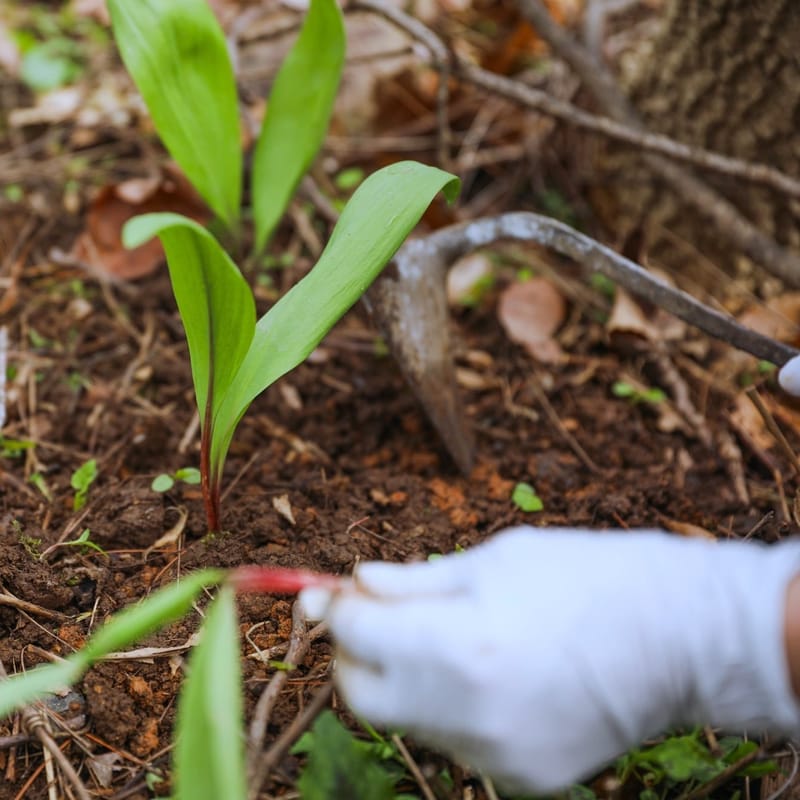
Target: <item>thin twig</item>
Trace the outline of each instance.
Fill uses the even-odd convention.
[[[250,787],[251,797],[258,796],[260,788],[271,772],[284,756],[297,739],[310,727],[314,720],[322,711],[328,703],[333,692],[333,682],[329,681],[316,692],[308,704],[283,731],[270,748],[259,759]]]
[[[765,800],[778,800],[793,784],[800,770],[800,754],[792,742],[787,742],[787,745],[791,752],[793,757],[793,764],[792,769],[788,777],[780,787],[768,796]]]
[[[411,774],[417,783],[425,799],[426,800],[437,800],[437,799],[424,775],[422,771],[400,737],[397,733],[392,733],[391,740],[395,747],[403,758]]]
[[[797,475],[800,475],[800,461],[794,450],[788,442],[785,436],[770,411],[764,404],[757,390],[753,385],[744,390],[748,398],[756,408],[763,420],[768,430],[772,434],[779,446],[792,465]]]
[[[628,145],[723,174],[770,187],[791,197],[800,197],[800,181],[767,165],[730,157],[698,147],[693,147],[661,134],[637,130],[605,116],[598,116],[518,81],[492,73],[451,54],[450,63],[454,75],[474,85],[523,105],[536,111],[582,129]],[[382,16],[423,43],[433,52],[434,40],[444,49],[440,39],[419,21],[396,9],[388,7],[380,0],[353,0],[347,10],[371,12]]]
[[[248,743],[248,774],[251,780],[251,792],[253,791],[252,780],[256,774],[271,712],[288,678],[288,671],[279,669],[273,676],[260,696],[255,708],[249,728]],[[306,621],[300,604],[296,601],[292,609],[292,628],[290,636],[290,644],[284,660],[291,665],[297,665],[304,657],[310,644],[306,626]]]

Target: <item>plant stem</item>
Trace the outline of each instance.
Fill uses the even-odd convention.
[[[219,521],[220,513],[220,485],[219,474],[216,470],[212,471],[210,460],[211,438],[209,420],[207,419],[202,427],[201,440],[200,468],[201,474],[201,486],[208,526],[210,533],[218,533],[220,529]]]

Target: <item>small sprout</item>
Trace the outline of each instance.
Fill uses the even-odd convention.
[[[76,539],[63,542],[58,546],[75,546],[80,548],[84,552],[89,550],[93,550],[107,557],[106,551],[98,544],[90,540],[90,528],[84,528],[80,535]]]
[[[625,381],[617,381],[612,386],[612,394],[617,397],[627,399],[633,404],[643,403],[658,404],[666,399],[666,395],[664,391],[658,388],[640,389]]]
[[[201,473],[197,468],[191,467],[177,469],[173,474],[162,473],[155,477],[151,484],[151,490],[162,493],[171,490],[177,480],[187,484],[194,485],[200,484],[201,480]]]
[[[364,180],[365,176],[364,170],[359,167],[350,167],[342,170],[337,174],[334,180],[335,186],[342,191],[349,191],[354,189]]]
[[[29,478],[29,482],[36,487],[48,502],[52,502],[53,498],[52,494],[43,476],[40,472],[33,472]]]
[[[72,487],[75,491],[73,503],[73,509],[77,511],[82,509],[86,503],[90,486],[94,482],[98,475],[96,459],[89,459],[76,470],[72,474],[70,482]]]
[[[544,506],[543,502],[529,483],[521,482],[516,484],[512,494],[512,502],[521,510],[525,512],[537,512],[543,510]]]
[[[769,374],[774,372],[777,368],[775,364],[769,361],[763,360],[759,360],[758,365],[758,372],[761,374]]]
[[[17,457],[24,452],[33,448],[35,443],[31,441],[10,439],[4,437],[0,437],[0,456],[4,457],[13,458]]]

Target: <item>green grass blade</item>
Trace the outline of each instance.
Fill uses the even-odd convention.
[[[238,102],[235,80],[223,33],[205,0],[108,0],[115,38],[122,58],[149,110],[156,129],[169,152],[207,203],[231,230],[237,230],[240,210],[242,163]]]
[[[284,61],[275,81],[260,134],[255,148],[252,175],[252,187],[255,229],[255,252],[261,252],[280,219],[300,180],[317,154],[326,134],[344,63],[346,40],[342,16],[335,0],[313,0],[296,43]]]
[[[251,290],[237,267],[211,234],[195,222],[176,214],[160,213],[139,216],[128,222],[122,232],[125,246],[134,247],[157,235],[161,238],[166,252],[173,289],[188,341],[194,385],[201,422],[205,428],[206,406],[210,398],[211,407],[208,419],[212,420],[250,346],[254,331],[256,312]]]
[[[42,666],[0,682],[0,718],[42,696],[78,681],[93,663],[107,654],[123,649],[184,615],[189,609],[201,590],[220,581],[224,573],[219,570],[208,569],[193,573],[182,580],[156,592],[138,605],[129,607],[116,614],[92,636],[84,647],[62,662]]]
[[[359,299],[415,226],[437,192],[442,191],[451,201],[457,193],[460,181],[449,173],[408,160],[386,167],[366,179],[347,204],[327,246],[313,270],[276,303],[257,324],[254,338],[216,418],[216,440],[212,445],[212,463],[222,463],[236,425],[252,400],[265,388],[305,359],[339,318]]]
[[[203,627],[201,641],[194,649],[189,662],[189,673],[182,690],[178,708],[174,768],[176,787],[175,800],[244,800],[247,796],[242,728],[243,722],[237,615],[233,588],[225,586],[209,609]]]
[[[14,675],[5,680],[0,681],[0,721],[14,711],[49,693],[54,692],[75,683],[89,666],[87,661],[73,658],[64,661],[37,667],[22,674]]]

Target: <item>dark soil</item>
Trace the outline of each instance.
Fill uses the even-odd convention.
[[[375,335],[357,309],[342,322],[310,360],[256,401],[239,428],[226,468],[225,533],[208,537],[200,494],[193,486],[159,495],[148,486],[155,474],[198,462],[196,434],[182,453],[180,444],[194,411],[185,345],[165,272],[120,290],[100,287],[77,270],[27,269],[9,326],[17,377],[9,388],[10,417],[6,438],[36,438],[37,448],[3,462],[0,582],[7,593],[41,608],[36,613],[11,606],[0,607],[0,659],[15,671],[72,651],[110,614],[188,571],[205,565],[278,564],[347,574],[360,559],[408,560],[470,547],[502,527],[521,523],[605,527],[662,526],[675,519],[722,537],[743,537],[758,523],[760,537],[772,539],[789,534],[773,476],[757,458],[743,459],[752,503],[739,503],[721,453],[688,434],[659,432],[654,408],[613,397],[609,387],[623,373],[648,371],[648,354],[625,355],[605,344],[602,326],[582,318],[569,362],[557,368],[539,366],[507,341],[494,317],[494,298],[455,317],[461,362],[483,378],[481,390],[463,389],[470,423],[478,434],[478,464],[469,479],[457,474],[391,359],[376,355]],[[179,654],[107,664],[92,668],[73,700],[91,751],[121,753],[113,787],[140,784],[145,766],[165,771],[181,671]],[[252,654],[287,641],[292,607],[285,598],[242,597],[241,633],[252,632],[242,651],[249,708],[273,671]],[[291,679],[270,726],[275,736],[328,669],[331,647],[322,640]],[[0,797],[13,797],[41,764],[34,751],[0,752],[6,779],[0,781]],[[98,459],[99,475],[83,511],[73,512],[70,475],[90,454]],[[523,514],[509,500],[516,481],[532,482],[546,507],[541,513]],[[144,643],[160,648],[185,644],[199,621],[196,614]],[[541,386],[561,422],[597,467],[586,466],[539,403],[532,381]],[[709,430],[728,429],[728,397],[712,395],[704,410]],[[75,538],[85,527],[107,555],[56,544]],[[177,546],[148,549],[186,513]],[[43,476],[54,498],[48,503],[28,479],[33,467]],[[272,500],[287,495],[295,524],[278,513]],[[77,292],[92,309],[81,322],[72,315]],[[41,777],[24,796],[46,797]],[[279,784],[297,767],[290,758],[280,770]],[[790,469],[773,453],[785,476]],[[29,347],[31,328],[39,346]],[[145,789],[126,796],[147,797]]]
[[[199,488],[180,484],[162,496],[149,487],[155,475],[200,463],[188,354],[165,268],[135,283],[103,283],[66,259],[52,257],[54,246],[67,251],[84,224],[85,206],[76,215],[63,211],[61,194],[37,171],[26,184],[39,204],[0,204],[1,309],[10,341],[6,440],[33,441],[35,447],[0,457],[0,658],[9,674],[70,653],[110,615],[198,567],[272,564],[348,574],[361,559],[413,560],[472,546],[502,528],[520,523],[600,528],[669,527],[681,534],[776,540],[797,531],[793,514],[797,477],[777,443],[761,444],[731,423],[739,366],[727,368],[723,348],[692,337],[676,345],[610,340],[603,322],[611,304],[600,291],[586,304],[587,288],[577,275],[565,283],[574,290],[568,323],[558,335],[568,359],[558,366],[539,364],[507,339],[496,317],[497,293],[509,275],[475,308],[452,313],[458,363],[469,375],[462,388],[468,420],[478,439],[477,465],[469,478],[459,474],[360,307],[339,324],[310,359],[259,398],[241,422],[225,468],[224,533],[208,536]],[[65,740],[67,755],[99,797],[151,798],[144,782],[146,772],[165,776],[157,791],[168,794],[170,745],[183,658],[201,617],[195,613],[140,644],[169,651],[95,666],[57,710],[77,727],[80,736]],[[292,603],[284,597],[244,596],[239,603],[247,713],[275,671],[258,653],[288,643]],[[269,745],[327,677],[333,649],[321,638],[289,680],[269,724]],[[38,744],[0,748],[0,799],[48,797]],[[692,424],[670,404],[633,403],[613,395],[612,385],[624,376],[674,391],[663,370],[665,358],[685,382],[701,422]],[[536,208],[514,178],[515,164],[474,176],[473,194],[507,178],[514,208]],[[89,458],[97,459],[99,473],[83,510],[74,511],[70,475]],[[766,377],[761,390],[794,445],[793,410]],[[291,755],[274,772],[264,791],[278,797],[290,790],[299,765]],[[545,506],[539,513],[522,513],[510,499],[519,481],[532,483]],[[453,766],[453,798],[486,796],[475,778]],[[115,755],[110,783],[94,782],[86,765],[103,754]],[[307,257],[274,278],[286,289],[311,262]],[[67,545],[86,529],[103,552]],[[439,756],[411,747],[424,769],[443,765]],[[679,423],[670,433],[660,423],[665,406]],[[128,136],[125,157],[145,159]],[[20,731],[3,721],[0,739]],[[260,314],[268,307],[264,292],[257,291]],[[51,500],[30,480],[39,474]],[[279,511],[286,496],[294,521]],[[171,529],[174,541],[153,547]]]

